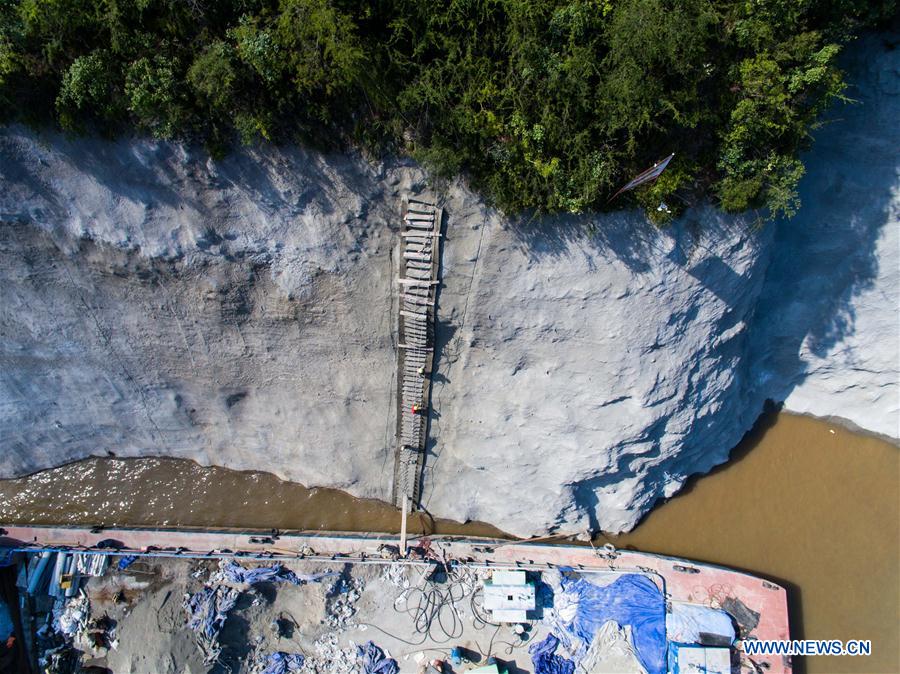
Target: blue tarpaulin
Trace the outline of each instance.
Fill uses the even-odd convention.
[[[226,620],[228,612],[234,607],[240,594],[239,590],[221,583],[221,577],[213,584],[207,586],[187,598],[184,605],[188,613],[188,627],[197,633],[197,640],[206,662],[214,662],[219,654],[218,636]],[[251,569],[244,568],[231,559],[221,567],[221,574],[228,583],[253,585],[260,582],[286,582],[296,585],[317,581],[326,577],[340,574],[331,572],[303,575],[299,575],[279,564]]]
[[[222,586],[205,587],[188,598],[186,602],[186,608],[188,612],[188,627],[194,631],[198,632],[208,639],[215,639],[225,622],[228,613],[235,605],[239,595],[237,591]]]
[[[260,674],[288,674],[294,672],[300,672],[304,664],[304,656],[300,654],[289,654],[282,652],[277,652],[269,655],[266,660],[265,667]]]
[[[362,667],[361,674],[398,674],[399,670],[398,666],[395,660],[387,657],[380,648],[371,641],[361,646],[357,646],[357,654],[362,660]]]
[[[0,600],[0,643],[4,642],[15,633],[15,628],[11,613],[8,606],[4,601]]]
[[[279,564],[248,569],[241,566],[230,559],[221,570],[229,582],[253,585],[260,582],[286,582],[296,585],[301,585],[305,583],[314,582],[326,577],[340,575],[336,572],[327,572],[312,574],[303,574],[299,575]]]
[[[529,649],[534,667],[534,674],[574,674],[575,669],[575,665],[572,661],[555,654],[555,652],[559,644],[559,639],[551,633],[543,641],[531,645]]]
[[[582,578],[573,579],[563,575],[561,581],[561,595],[558,602],[568,604],[573,610],[571,619],[562,625],[568,632],[567,637],[576,642],[577,649],[582,655],[589,646],[600,627],[608,620],[613,620],[621,626],[630,625],[635,649],[641,662],[649,674],[663,674],[666,666],[665,600],[657,585],[644,575],[627,573],[608,585],[601,587]]]
[[[118,565],[118,570],[125,570],[133,563],[137,560],[137,555],[125,555],[119,558]]]
[[[196,633],[197,643],[204,657],[205,663],[211,663],[217,660],[221,651],[218,641],[219,634],[227,618],[227,614],[236,604],[239,594],[237,590],[221,585],[213,587],[205,587],[187,598],[184,605],[188,613],[188,627]]]

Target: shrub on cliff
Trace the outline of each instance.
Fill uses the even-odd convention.
[[[386,0],[370,3],[329,0],[0,0],[0,109],[6,118],[45,123],[50,116],[64,128],[115,133],[131,127],[159,136],[201,139],[220,154],[236,139],[295,140],[325,146],[353,143],[371,152],[407,151],[442,175],[466,171],[504,210],[576,211],[604,206],[614,189],[659,158],[677,153],[667,178],[615,201],[616,206],[637,202],[661,220],[700,195],[713,196],[725,210],[764,209],[771,215],[790,214],[797,206],[796,186],[804,168],[797,157],[824,108],[843,95],[844,84],[837,60],[841,48],[859,29],[892,19],[894,2],[827,0]]]

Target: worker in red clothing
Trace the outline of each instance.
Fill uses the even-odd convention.
[[[420,405],[416,404],[413,404],[411,410],[413,414],[417,414],[421,413],[422,409]]]

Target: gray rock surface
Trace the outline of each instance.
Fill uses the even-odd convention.
[[[110,451],[119,456],[171,455],[242,469],[263,469],[310,484],[326,484],[377,497],[388,489],[390,452],[393,356],[390,309],[392,235],[387,223],[394,198],[385,198],[364,163],[293,151],[241,154],[216,164],[181,147],[148,141],[114,143],[36,136],[15,127],[2,135],[2,182],[0,244],[2,279],[2,384],[0,424],[3,475],[15,475]]]
[[[768,234],[756,235],[739,219],[724,218],[709,210],[692,214],[677,226],[661,232],[635,215],[602,218],[591,236],[578,223],[564,220],[518,229],[489,215],[471,233],[451,229],[444,258],[444,284],[439,300],[443,343],[433,399],[433,456],[426,458],[425,502],[429,509],[460,519],[484,519],[490,508],[506,512],[502,527],[527,532],[536,515],[521,499],[556,517],[541,521],[541,528],[623,530],[631,527],[659,496],[674,494],[686,476],[722,462],[762,409],[749,403],[746,376],[747,324],[762,286]],[[466,212],[466,203],[451,203],[447,212]]]
[[[443,196],[447,218],[439,308],[439,349],[424,500],[434,516],[486,520],[514,534],[628,529],[659,498],[673,494],[688,476],[720,464],[758,415],[766,398],[784,399],[791,410],[842,418],[886,437],[899,437],[900,275],[898,271],[898,56],[872,40],[856,49],[859,105],[836,112],[807,158],[803,209],[794,220],[756,230],[750,221],[699,208],[666,230],[656,230],[635,213],[515,222],[501,216],[460,183],[449,185]],[[175,456],[233,468],[265,470],[308,485],[338,487],[360,496],[389,498],[392,462],[395,348],[392,285],[399,199],[424,188],[422,171],[406,163],[371,165],[357,157],[324,156],[291,148],[244,150],[218,163],[181,145],[143,140],[110,142],[43,135],[15,127],[0,131],[0,476],[15,476],[92,455]]]
[[[839,419],[853,426],[897,440],[900,433],[900,196],[900,52],[881,48],[880,40],[868,40],[850,50],[847,65],[854,77],[847,94],[856,102],[832,111],[806,159],[807,175],[801,184],[802,209],[795,218],[776,227],[772,259],[766,270],[766,281],[756,313],[750,358],[758,389],[795,412]]]

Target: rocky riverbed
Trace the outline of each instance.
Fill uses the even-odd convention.
[[[697,206],[671,227],[657,230],[636,213],[514,220],[501,216],[460,181],[434,189],[447,211],[438,314],[438,349],[423,503],[434,516],[487,521],[513,534],[629,529],[660,498],[675,493],[687,477],[722,462],[771,397],[798,412],[837,418],[895,440],[900,435],[898,185],[899,54],[882,35],[856,45],[849,56],[855,103],[834,111],[805,159],[804,206],[794,219],[757,228],[754,214],[736,218]],[[408,162],[369,163],[358,157],[323,155],[295,148],[252,148],[215,162],[199,149],[159,141],[75,139],[13,127],[0,131],[0,475],[20,475],[89,456],[174,456],[237,469],[262,469],[307,485],[337,487],[359,496],[389,498],[393,456],[395,343],[393,280],[400,199],[429,190],[422,170]]]

